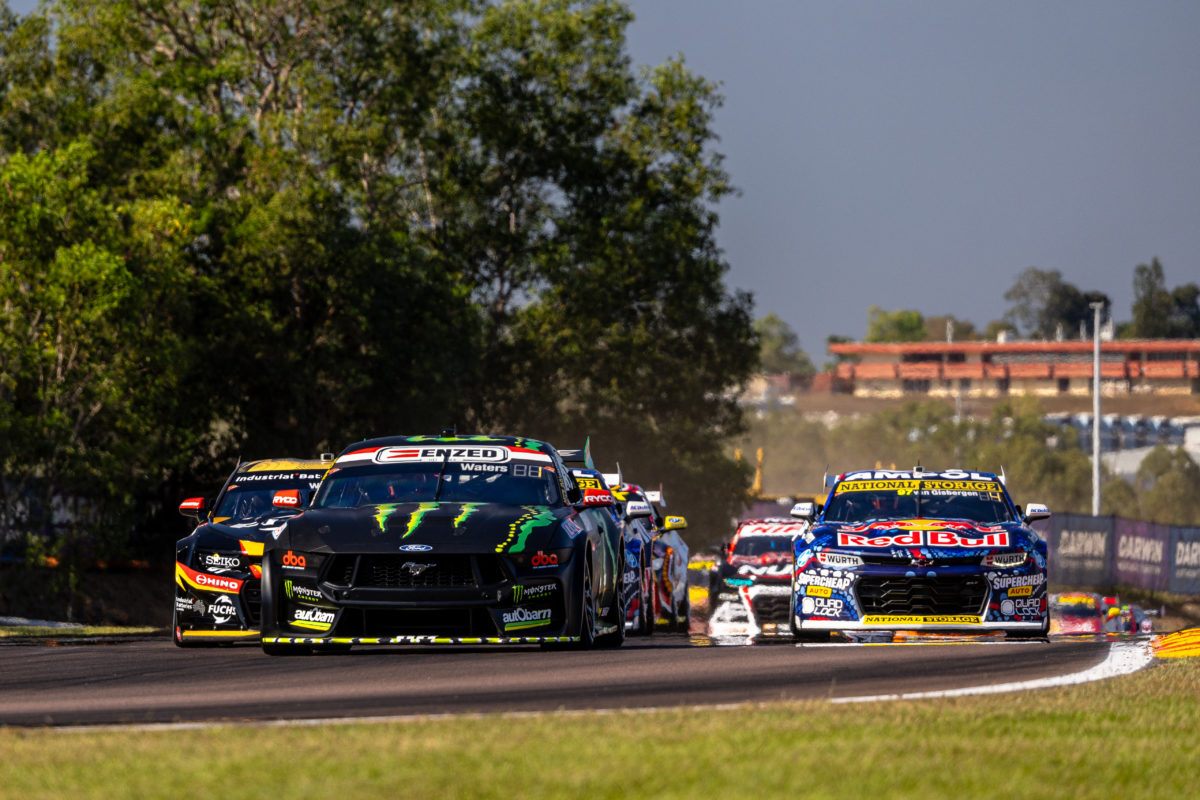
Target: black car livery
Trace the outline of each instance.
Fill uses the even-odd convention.
[[[471,436],[380,437],[350,446],[338,457],[309,506],[267,541],[263,560],[262,649],[272,655],[373,644],[539,644],[619,645],[624,637],[621,583],[623,552],[619,529],[604,520],[607,509],[588,506],[553,446],[519,437]]]
[[[180,512],[201,522],[191,534],[177,542],[176,549],[173,639],[178,646],[218,644],[255,639],[259,633],[261,559],[264,539],[278,531],[287,517],[294,515],[313,493],[332,464],[331,456],[324,460],[269,459],[238,464],[209,509],[203,497],[190,498],[181,503]],[[279,491],[296,500],[292,508],[272,505]]]

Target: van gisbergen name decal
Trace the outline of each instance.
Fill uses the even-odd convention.
[[[503,463],[515,460],[551,463],[552,459],[548,454],[528,448],[487,445],[441,445],[435,446],[400,445],[349,452],[338,459],[338,465],[369,462],[374,463]]]
[[[973,537],[946,530],[934,531],[911,530],[892,535],[870,536],[866,534],[839,533],[837,543],[839,547],[868,547],[875,548],[928,546],[933,547],[962,548],[1009,547],[1009,534],[1005,532],[987,533],[981,536]]]

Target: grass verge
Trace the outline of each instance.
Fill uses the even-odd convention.
[[[391,723],[286,728],[234,727],[198,730],[73,732],[0,728],[0,797],[71,798],[224,796],[275,797],[459,797],[512,799],[520,797],[811,798],[880,797],[894,798],[991,797],[1052,798],[1194,797],[1200,754],[1200,659],[1165,662],[1133,675],[1065,689],[944,700],[835,706],[817,701],[714,711],[680,710],[634,713],[470,717]]]
[[[148,626],[138,627],[98,626],[62,627],[25,626],[0,626],[0,639],[9,638],[45,638],[60,639],[89,638],[111,636],[139,636],[155,634],[167,634],[162,628]]]

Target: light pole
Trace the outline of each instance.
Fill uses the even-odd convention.
[[[1104,302],[1091,302],[1090,307],[1094,310],[1093,343],[1093,406],[1092,447],[1092,516],[1099,516],[1101,499],[1100,476],[1100,371],[1101,367],[1100,352],[1100,326],[1101,312],[1104,306]]]

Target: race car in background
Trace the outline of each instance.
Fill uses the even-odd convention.
[[[795,541],[790,612],[792,633],[799,638],[827,638],[832,631],[1003,631],[1012,638],[1046,636],[1050,623],[1046,596],[1047,544],[1027,523],[1050,516],[1046,506],[1032,503],[1024,511],[1012,502],[1002,478],[991,473],[959,470],[927,471],[919,466],[910,471],[865,470],[826,479],[831,490],[823,507],[800,503],[795,513],[814,520],[811,529]]]
[[[625,609],[625,627],[628,632],[638,635],[651,635],[654,630],[655,581],[652,566],[650,508],[640,508],[635,501],[622,501],[612,494],[603,474],[596,470],[583,467],[571,467],[571,473],[582,492],[585,505],[593,493],[607,497],[614,522],[620,527],[625,556],[622,580],[622,596]],[[561,451],[569,464],[568,456],[574,456],[577,451]]]
[[[555,448],[541,441],[513,436],[459,436],[448,430],[437,436],[398,436],[369,439],[341,452],[310,504],[267,541],[262,564],[262,649],[269,655],[304,654],[316,649],[339,651],[362,645],[516,644],[620,646],[624,639],[624,610],[620,595],[623,553],[619,530],[599,495],[587,504]]]
[[[717,563],[716,577],[709,603],[710,613],[709,634],[716,636],[725,635],[733,624],[738,635],[790,635],[789,617],[794,543],[809,528],[808,521],[792,518],[764,518],[742,521]]]
[[[1082,592],[1066,592],[1050,597],[1050,624],[1049,633],[1054,634],[1099,634],[1104,632],[1105,613],[1102,598],[1097,594]]]
[[[690,601],[687,584],[688,564],[690,557],[690,551],[680,532],[688,527],[685,516],[665,514],[663,510],[667,505],[665,495],[661,488],[643,493],[652,506],[656,531],[653,546],[658,603],[659,619],[665,622],[669,630],[687,633],[690,625]]]
[[[259,631],[261,559],[265,539],[279,530],[286,518],[295,515],[315,490],[333,462],[331,454],[319,460],[270,459],[238,463],[211,505],[202,497],[187,498],[180,504],[180,513],[198,520],[197,528],[176,543],[175,590],[172,631],[175,644],[180,647],[221,644],[257,638]],[[292,506],[274,506],[271,501],[279,491],[294,499]]]

